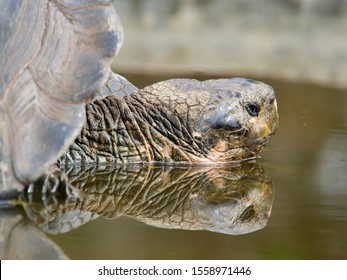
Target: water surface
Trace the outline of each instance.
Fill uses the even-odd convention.
[[[261,154],[262,158],[255,163],[263,170],[266,178],[271,179],[271,191],[272,195],[270,216],[258,216],[266,219],[267,224],[245,234],[224,233],[206,230],[200,228],[170,229],[151,223],[145,218],[140,219],[135,215],[129,218],[122,215],[108,219],[101,216],[65,233],[54,234],[44,233],[48,240],[63,251],[68,258],[75,259],[347,259],[347,136],[347,92],[333,89],[316,87],[311,85],[300,85],[278,81],[264,80],[274,87],[277,94],[280,118],[279,130]],[[139,86],[151,83],[164,77],[145,77],[145,81],[136,76],[126,76]],[[171,184],[174,176],[165,177],[168,181],[161,181],[162,187]],[[209,181],[213,176],[206,170]],[[236,172],[227,170],[229,175]]]

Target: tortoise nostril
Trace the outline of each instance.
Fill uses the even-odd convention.
[[[212,128],[217,129],[223,129],[229,131],[236,131],[241,129],[242,127],[241,123],[237,120],[221,121],[220,119],[219,121],[215,123],[212,127]]]
[[[251,115],[253,117],[257,117],[259,113],[260,109],[258,105],[254,104],[247,104],[245,108],[246,108],[246,110],[250,116]]]

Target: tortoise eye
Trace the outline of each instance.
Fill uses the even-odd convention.
[[[260,109],[258,105],[254,104],[247,104],[246,106],[246,110],[250,116],[255,117],[257,117],[259,113]]]

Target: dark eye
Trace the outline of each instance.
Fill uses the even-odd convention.
[[[257,117],[259,113],[260,109],[258,105],[254,104],[248,104],[247,106],[246,104],[246,109],[250,116],[251,115],[253,117]]]

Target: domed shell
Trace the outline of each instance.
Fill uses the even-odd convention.
[[[120,23],[110,0],[32,0],[28,1],[18,0],[0,0],[0,63],[1,67],[0,76],[0,194],[12,189],[21,189],[21,182],[27,182],[35,179],[52,163],[57,159],[78,134],[84,121],[85,114],[84,110],[85,104],[107,80],[111,61],[121,46],[123,33]]]

